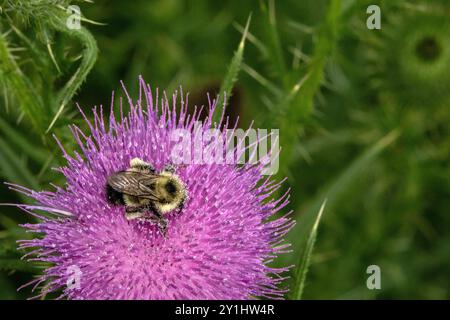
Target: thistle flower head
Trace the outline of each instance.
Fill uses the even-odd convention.
[[[270,199],[271,194],[282,184],[272,182],[261,175],[262,165],[198,164],[185,164],[177,168],[177,174],[184,183],[189,193],[189,198],[181,212],[169,212],[167,235],[163,237],[154,223],[126,219],[124,206],[116,206],[108,202],[105,187],[108,176],[115,172],[127,169],[131,159],[138,158],[150,163],[158,170],[172,162],[171,151],[175,143],[170,136],[174,129],[183,129],[192,134],[208,130],[212,125],[210,116],[199,126],[194,126],[202,110],[187,115],[187,95],[178,101],[177,93],[170,99],[153,97],[148,85],[141,78],[139,99],[135,102],[127,95],[131,112],[116,119],[111,109],[109,121],[104,120],[102,109],[94,109],[92,123],[85,117],[91,132],[85,133],[75,125],[70,128],[82,152],[71,155],[62,149],[68,164],[58,170],[67,178],[67,186],[51,191],[37,192],[17,186],[12,187],[33,197],[38,203],[32,206],[21,206],[24,210],[39,216],[40,223],[23,225],[30,231],[39,234],[35,239],[20,241],[20,249],[31,250],[27,255],[30,259],[46,262],[49,266],[40,277],[30,284],[41,289],[41,294],[57,291],[69,299],[246,299],[254,297],[282,298],[284,293],[278,284],[284,279],[280,276],[287,268],[273,268],[268,265],[278,254],[285,251],[288,245],[283,243],[283,236],[294,224],[287,216],[269,219],[289,202],[287,194],[276,200]],[[209,103],[209,115],[213,114],[217,100]],[[226,124],[216,124],[224,138]]]

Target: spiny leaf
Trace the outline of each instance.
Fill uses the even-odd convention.
[[[86,28],[74,29],[70,29],[65,26],[64,19],[59,19],[52,22],[54,28],[70,36],[78,39],[84,47],[82,60],[79,67],[66,84],[60,91],[58,94],[56,105],[59,107],[55,115],[47,128],[46,133],[50,131],[62,113],[65,107],[72,98],[83,82],[96,62],[98,53],[98,48],[95,40]]]
[[[245,44],[250,23],[251,19],[251,13],[247,20],[246,26],[237,50],[236,51],[231,61],[226,75],[221,85],[219,93],[220,95],[224,95],[224,105],[227,105],[228,100],[231,96],[233,87],[235,83],[242,64]],[[221,108],[216,108],[213,117],[212,123],[216,122],[217,123],[219,122],[223,109]]]
[[[47,56],[43,54],[38,48],[37,44],[32,41],[17,28],[13,25],[12,21],[9,21],[9,25],[14,32],[21,41],[26,47],[30,55],[37,65],[40,65],[39,72],[40,72],[50,78],[52,73],[49,61]]]
[[[268,56],[268,51],[266,45],[259,40],[256,36],[251,33],[252,32],[247,31],[247,37],[248,41],[254,45],[261,53],[264,58],[267,58]],[[241,26],[240,24],[236,22],[237,23],[233,23],[233,25],[239,32],[243,34],[246,30],[245,27]]]
[[[266,15],[267,21],[265,25],[267,29],[268,38],[269,42],[268,46],[268,50],[271,61],[274,62],[275,71],[285,87],[287,87],[288,83],[286,63],[283,54],[281,43],[278,32],[277,27],[275,9],[275,0],[269,0],[267,8],[263,2],[262,4],[262,8]]]
[[[25,77],[19,66],[9,50],[8,44],[4,36],[0,34],[0,82],[4,84],[8,91],[12,92],[21,109],[27,116],[37,131],[42,131],[42,129],[45,124],[45,110],[41,98],[34,89],[33,86],[27,77]]]
[[[39,184],[32,173],[29,170],[23,161],[19,161],[19,157],[12,149],[7,142],[0,138],[0,169],[2,169],[2,174],[6,177],[12,182],[19,183],[31,188],[35,189],[39,189]]]
[[[328,57],[337,40],[339,15],[341,11],[341,0],[332,0],[328,9],[325,21],[320,27],[318,33],[318,39],[314,49],[314,52],[304,74],[300,78],[296,84],[290,88],[288,94],[285,95],[280,102],[278,118],[283,148],[283,156],[287,160],[288,166],[292,163],[292,157],[293,149],[298,139],[298,135],[299,129],[305,120],[311,114],[313,106],[314,99],[323,82],[325,65]],[[280,169],[280,175],[283,176],[287,173]]]
[[[307,272],[309,267],[314,246],[317,235],[317,231],[319,223],[323,213],[327,200],[325,199],[322,204],[320,209],[317,214],[308,236],[303,246],[302,246],[300,258],[297,266],[295,272],[294,286],[291,292],[291,296],[293,300],[299,300],[301,299],[305,283],[306,277]]]
[[[242,68],[247,74],[253,78],[267,89],[271,91],[274,95],[281,96],[282,94],[282,90],[277,87],[276,85],[253,69],[249,66],[244,63],[243,62],[242,67]]]
[[[42,164],[46,161],[48,157],[46,151],[35,144],[32,144],[22,132],[14,128],[6,121],[0,117],[0,131],[12,142],[22,151],[35,161]]]
[[[47,46],[48,52],[52,61],[58,72],[60,74],[62,73],[60,68],[57,62],[50,44],[51,43],[47,43]]]
[[[293,103],[288,105],[291,109],[296,108],[299,112],[294,113],[299,115],[299,120],[300,120],[307,116],[311,111],[313,103],[313,98],[323,82],[324,72],[326,61],[334,46],[337,40],[339,16],[341,11],[341,0],[332,0],[328,9],[325,21],[320,27],[318,31],[317,40],[311,60],[311,62],[307,68],[306,75],[308,75],[307,80],[303,76],[295,86],[291,90],[292,98],[298,99]],[[299,90],[299,83],[301,83],[302,90]]]

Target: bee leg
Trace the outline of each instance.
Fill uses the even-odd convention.
[[[142,218],[145,214],[142,209],[144,209],[141,207],[126,207],[126,214],[125,216],[127,220],[132,220],[140,218]]]
[[[139,158],[133,158],[130,162],[130,168],[132,171],[136,171],[138,172],[154,174],[156,171],[152,165],[144,161]]]
[[[164,238],[166,237],[167,232],[168,220],[165,218],[161,216],[156,219],[156,223],[159,229],[159,230]]]
[[[154,220],[158,227],[163,237],[166,237],[168,222],[168,220],[164,217],[163,216],[159,210],[158,210],[153,206],[152,206],[148,209],[153,213],[154,217],[153,215]]]
[[[177,210],[178,208],[178,212],[176,213],[180,214],[184,208],[185,206],[185,202],[183,202],[178,206]]]
[[[162,215],[152,204],[145,206],[145,209],[141,211],[147,213],[140,217],[139,218],[140,221],[149,222],[158,226],[159,230],[163,236],[164,237],[166,237],[168,222],[168,220],[164,217]]]
[[[159,215],[153,214],[155,215],[150,216],[146,215],[148,216],[140,217],[139,219],[140,221],[149,222],[153,224],[157,225],[159,230],[163,236],[164,237],[166,237],[167,232],[168,220],[165,218]]]

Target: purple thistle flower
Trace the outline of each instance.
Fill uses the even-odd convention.
[[[152,164],[158,171],[171,162],[170,153],[174,143],[170,138],[170,131],[177,129],[186,129],[194,133],[196,123],[202,111],[187,115],[187,96],[177,103],[177,92],[173,95],[171,104],[166,96],[153,98],[149,87],[141,78],[139,99],[136,104],[126,94],[131,110],[127,116],[123,116],[121,103],[121,118],[116,120],[111,108],[108,127],[101,110],[94,108],[92,124],[83,113],[91,134],[86,134],[74,124],[70,128],[82,152],[69,156],[59,143],[68,164],[58,169],[68,180],[65,188],[56,187],[54,192],[38,192],[14,185],[10,187],[35,199],[38,203],[34,206],[18,205],[24,210],[40,218],[39,223],[23,225],[31,232],[36,232],[39,236],[33,239],[20,241],[19,249],[28,249],[28,260],[47,262],[49,266],[39,278],[27,284],[42,290],[38,296],[55,291],[63,292],[59,298],[80,299],[250,299],[255,297],[282,298],[286,290],[278,288],[283,274],[289,268],[273,268],[267,265],[280,253],[286,252],[289,245],[283,242],[283,237],[295,223],[287,215],[276,219],[268,219],[288,204],[288,193],[276,200],[270,199],[271,194],[280,187],[282,182],[274,183],[261,175],[262,165],[189,164],[178,167],[177,173],[187,187],[189,198],[181,212],[168,213],[169,224],[166,237],[162,236],[157,226],[151,223],[125,219],[125,206],[115,206],[107,201],[105,187],[108,175],[127,168],[131,159],[137,157]],[[206,131],[212,126],[210,117],[197,130]],[[224,135],[229,122],[213,125]],[[209,115],[212,115],[217,103],[217,99],[209,102]],[[74,276],[79,276],[78,283],[68,286]],[[35,210],[47,212],[42,215]]]

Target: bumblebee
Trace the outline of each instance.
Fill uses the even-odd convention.
[[[184,183],[176,173],[174,166],[167,166],[159,173],[154,169],[152,165],[138,158],[135,158],[130,161],[130,168],[124,171],[114,173],[107,178],[106,194],[109,202],[118,205],[125,205],[125,215],[128,220],[133,220],[148,221],[158,225],[159,229],[164,236],[167,230],[168,221],[165,215],[174,210],[181,211],[188,197],[187,191]]]

